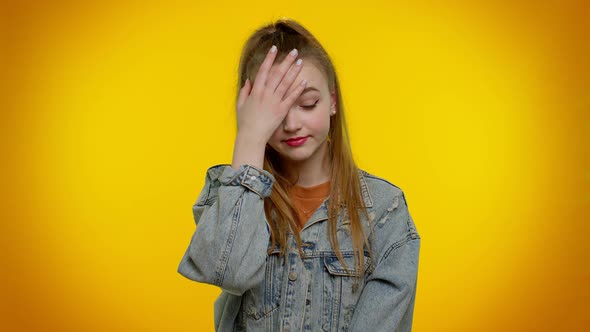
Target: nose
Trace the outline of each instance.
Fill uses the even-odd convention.
[[[283,130],[287,132],[294,132],[301,128],[301,122],[298,116],[298,113],[295,106],[288,111],[287,114],[283,120]]]

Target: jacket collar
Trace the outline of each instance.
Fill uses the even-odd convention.
[[[363,170],[359,169],[358,171],[361,188],[362,194],[365,204],[366,207],[372,207],[373,203],[369,186],[367,185],[365,175],[369,174]]]
[[[371,192],[369,187],[366,182],[366,175],[369,174],[359,168],[358,173],[361,190],[361,194],[363,198],[366,207],[369,208],[373,206],[373,202]],[[310,217],[311,221],[305,224],[302,230],[308,227],[317,222],[328,219],[328,206],[329,198],[326,198],[312,216]],[[346,206],[345,204],[341,204],[341,206]]]

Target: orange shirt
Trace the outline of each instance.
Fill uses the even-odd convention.
[[[305,224],[328,196],[330,192],[330,181],[328,181],[318,185],[310,187],[304,187],[296,185],[291,188],[290,195],[298,214],[298,222],[299,230],[301,230]]]

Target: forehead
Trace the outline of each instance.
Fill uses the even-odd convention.
[[[290,91],[300,83],[303,79],[307,79],[306,87],[314,87],[322,91],[327,90],[327,83],[322,71],[317,68],[311,61],[307,61],[303,58],[302,66],[301,70],[295,79],[289,90]],[[279,65],[277,64],[273,65],[273,69]],[[312,89],[308,91],[313,91]]]

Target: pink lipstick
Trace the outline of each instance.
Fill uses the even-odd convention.
[[[290,139],[285,141],[286,144],[293,147],[302,145],[306,142],[307,138],[308,137],[298,137],[296,138]]]

